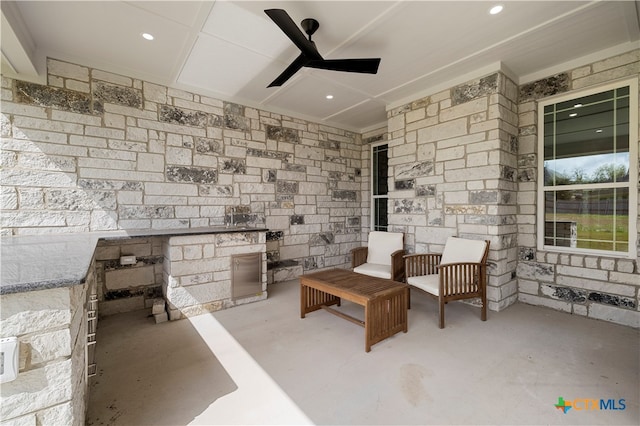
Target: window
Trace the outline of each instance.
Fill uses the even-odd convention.
[[[539,147],[538,244],[540,249],[605,254],[635,257],[637,205],[638,141],[638,96],[637,79],[545,100],[539,103]]]
[[[377,231],[387,231],[388,227],[388,213],[387,209],[388,203],[388,145],[385,143],[372,145],[372,180],[372,203],[372,230]]]

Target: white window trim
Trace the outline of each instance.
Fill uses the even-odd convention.
[[[381,195],[375,196],[374,193],[374,154],[373,156],[374,148],[383,145],[389,145],[389,141],[382,141],[370,144],[370,168],[371,172],[370,193],[371,194],[370,201],[370,229],[372,232],[375,228],[375,199],[389,199],[389,195],[379,196]],[[389,152],[389,146],[386,151]]]
[[[638,214],[638,126],[639,122],[638,101],[638,78],[628,78],[610,82],[606,84],[578,90],[549,97],[538,102],[538,122],[537,126],[538,138],[538,154],[537,158],[538,164],[537,191],[537,249],[541,251],[582,254],[589,255],[636,259],[638,238],[637,230]],[[622,187],[629,187],[629,245],[627,253],[601,250],[573,248],[569,247],[549,246],[544,244],[544,194],[544,110],[545,106],[618,88],[629,85],[630,89],[629,156],[629,184]]]

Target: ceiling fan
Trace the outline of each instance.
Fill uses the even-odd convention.
[[[287,12],[281,9],[269,9],[264,12],[270,17],[301,51],[301,54],[267,87],[281,86],[299,70],[303,67],[307,67],[337,71],[361,73],[376,74],[381,58],[344,59],[334,59],[326,60],[320,55],[311,37],[320,26],[317,20],[308,18],[301,21],[301,27],[308,36],[308,40],[287,13]]]

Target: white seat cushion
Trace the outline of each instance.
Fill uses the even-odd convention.
[[[387,279],[391,279],[391,269],[389,265],[385,265],[369,263],[365,263],[359,266],[358,266],[353,269],[354,272],[370,276],[382,278]]]
[[[440,264],[444,264],[462,262],[470,262],[477,263],[481,262],[486,248],[486,241],[472,240],[454,237],[449,237],[446,242],[440,263]]]
[[[391,254],[396,251],[403,249],[403,233],[373,231],[369,233],[368,246],[367,263],[391,266]]]
[[[439,274],[430,274],[432,275],[427,275],[411,277],[407,278],[407,283],[412,286],[416,287],[433,295],[438,296],[439,294]]]

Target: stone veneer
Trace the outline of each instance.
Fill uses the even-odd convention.
[[[270,282],[286,279],[307,270],[333,266],[347,266],[350,249],[361,244],[362,188],[360,173],[362,167],[360,134],[214,99],[70,63],[48,59],[48,85],[44,86],[3,77],[1,126],[2,146],[2,235],[96,231],[118,229],[163,229],[223,225],[225,216],[233,214],[237,223],[259,225],[269,228],[267,247]]]
[[[405,243],[409,252],[441,252],[448,236],[455,235],[466,238],[491,240],[489,276],[487,293],[489,309],[500,310],[513,303],[517,297],[517,283],[515,277],[517,250],[516,206],[517,102],[518,86],[500,71],[492,74],[392,109],[388,111],[389,177],[389,224],[391,230],[405,232]]]
[[[14,381],[3,383],[0,401],[0,416],[2,424],[39,425],[43,424],[58,425],[83,425],[88,394],[86,346],[87,338],[87,293],[95,290],[96,282],[95,268],[91,266],[84,285],[2,295],[0,322],[1,337],[17,336],[19,343],[19,374]]]
[[[195,236],[177,236],[166,238],[163,243],[163,293],[167,301],[169,317],[172,320],[199,315],[208,312],[212,312],[241,304],[267,299],[266,258],[265,252],[266,242],[265,232],[249,232],[206,234]],[[260,260],[262,289],[260,293],[233,300],[232,295],[232,256],[259,252]]]
[[[575,314],[636,327],[640,327],[640,273],[637,259],[628,259],[604,256],[551,252],[537,250],[537,210],[536,206],[537,188],[538,143],[537,138],[537,101],[549,96],[605,83],[625,77],[640,77],[640,49],[570,70],[521,86],[518,107],[519,119],[518,178],[518,212],[517,216],[518,236],[518,263],[517,274],[519,286],[519,300],[526,303],[545,306]],[[638,238],[638,254],[640,257],[640,238]],[[636,144],[640,145],[640,141],[629,141]]]
[[[387,139],[390,149],[390,228],[405,232],[408,251],[440,251],[448,234],[491,239],[488,298],[490,309],[500,310],[517,300],[638,327],[638,269],[636,260],[539,252],[536,248],[536,99],[638,73],[638,50],[517,87],[504,73],[497,72],[388,110],[388,126],[363,135],[218,100],[49,58],[47,86],[3,78],[0,128],[2,139],[2,234],[17,234],[139,228],[154,229],[218,225],[233,215],[238,222],[269,227],[266,244],[269,283],[290,279],[310,269],[349,265],[349,250],[365,242],[370,212],[370,143]]]
[[[2,78],[2,232],[12,234],[141,228],[154,229],[218,225],[236,208],[235,217],[245,223],[266,225],[269,282],[288,279],[310,269],[348,265],[349,249],[363,243],[369,223],[369,151],[367,143],[387,138],[390,148],[390,223],[393,229],[405,231],[408,251],[433,251],[441,249],[446,237],[453,234],[492,240],[489,297],[491,309],[499,310],[513,302],[517,295],[516,262],[529,262],[535,246],[535,98],[638,73],[638,50],[518,87],[505,74],[498,72],[389,110],[388,128],[362,135],[206,97],[49,58],[47,86]],[[611,260],[589,262],[589,268],[625,274],[638,273],[635,261]],[[637,291],[626,288],[619,296],[637,298]],[[582,265],[576,256],[568,265]],[[619,300],[614,298],[594,296],[598,300]],[[522,294],[531,294],[531,285]]]

